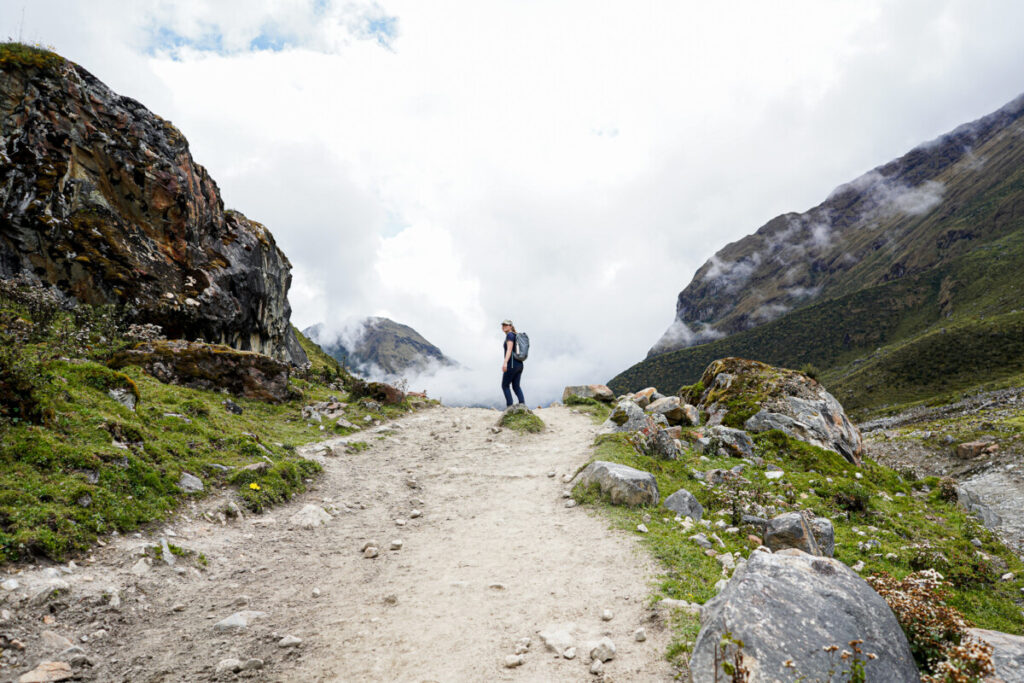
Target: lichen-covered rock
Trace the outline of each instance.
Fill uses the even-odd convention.
[[[130,98],[119,96],[80,66],[43,50],[39,60],[27,60],[0,46],[0,265],[0,277],[24,276],[58,287],[67,295],[87,304],[122,304],[133,319],[161,326],[166,337],[207,340],[301,364],[307,360],[289,323],[290,264],[266,228],[239,213],[225,210],[215,181],[192,159],[186,139],[173,125]]]
[[[862,651],[878,656],[867,664],[867,680],[891,683],[917,683],[920,679],[905,635],[887,604],[862,578],[838,560],[808,555],[794,549],[779,554],[754,552],[742,568],[738,568],[721,593],[705,604],[701,616],[702,627],[696,641],[690,663],[692,682],[731,680],[720,668],[715,676],[716,650],[726,632],[744,644],[740,652],[742,665],[750,672],[749,683],[767,683],[796,680],[799,675],[810,681],[831,679],[830,670],[836,670],[838,658],[823,650],[829,645],[848,648],[850,640],[863,640]],[[735,647],[728,648],[730,660]]]
[[[601,429],[602,433],[637,431],[653,435],[657,429],[668,426],[668,422],[662,414],[648,414],[630,398],[621,398],[608,418],[603,424]]]
[[[696,521],[700,521],[703,514],[703,507],[692,493],[685,489],[680,489],[666,498],[662,505],[666,508],[684,517],[689,517]]]
[[[625,396],[642,408],[646,408],[652,401],[655,394],[657,394],[657,389],[654,387],[649,387]]]
[[[658,429],[649,437],[648,441],[651,452],[656,457],[666,460],[674,460],[678,459],[681,453],[681,449],[679,443],[668,429]]]
[[[562,403],[567,402],[570,397],[575,396],[579,398],[588,398],[608,403],[615,401],[615,394],[606,386],[602,384],[591,384],[589,385],[582,385],[566,386],[563,392]]]
[[[742,430],[716,425],[708,429],[706,433],[718,446],[724,448],[730,456],[742,458],[753,458],[753,442],[750,436]]]
[[[289,366],[262,354],[237,350],[226,346],[176,340],[142,343],[114,355],[108,363],[113,369],[132,365],[142,367],[146,372],[162,382],[195,388],[211,390],[225,389],[238,396],[272,402],[285,401],[291,396],[288,384]]]
[[[353,379],[350,390],[353,397],[358,398],[367,398],[384,404],[393,405],[399,404],[407,397],[403,391],[392,385],[381,382],[364,382],[359,379]]]
[[[993,680],[1005,683],[1024,683],[1024,637],[985,629],[972,628],[968,630],[969,635],[979,640],[986,642],[993,647],[992,659],[995,670],[995,679],[984,679],[988,681]]]
[[[863,448],[861,434],[848,418],[841,404],[816,381],[799,372],[740,358],[724,358],[709,364],[695,390],[691,387],[681,399],[691,402],[727,426],[745,429],[750,432],[760,432],[777,429],[796,439],[839,453],[850,462],[860,465]]]
[[[832,557],[834,552],[834,527],[829,519],[821,517],[812,517],[806,513],[796,512],[789,512],[777,516],[768,521],[763,535],[765,544],[769,549],[776,551],[788,548],[796,548],[812,555]]]
[[[678,396],[669,396],[653,401],[644,408],[645,412],[664,415],[670,425],[679,425],[685,422],[689,423],[687,417],[687,413]]]
[[[625,465],[603,461],[594,461],[582,470],[572,481],[573,486],[579,485],[586,489],[594,486],[598,487],[602,497],[606,497],[613,504],[620,504],[633,506],[648,505],[657,505],[660,499],[658,487],[653,474],[632,468]]]

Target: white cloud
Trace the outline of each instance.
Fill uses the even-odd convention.
[[[816,205],[832,187],[1016,96],[1024,47],[1018,36],[1024,5],[979,5],[966,0],[844,3],[801,2],[744,4],[539,2],[315,2],[311,0],[82,2],[37,0],[25,6],[24,38],[52,44],[120,92],[134,97],[177,124],[219,184],[229,205],[268,225],[296,268],[292,299],[297,324],[383,313],[415,328],[467,368],[444,379],[445,398],[475,401],[498,395],[499,320],[510,315],[535,341],[523,386],[531,403],[557,398],[566,383],[603,381],[642,357],[671,314],[674,298],[708,256],[779,214]],[[933,189],[892,199],[902,211],[919,211],[942,194]],[[20,5],[0,5],[0,23],[13,35],[20,20]],[[731,267],[737,281],[750,264]],[[810,229],[822,244],[829,233]]]

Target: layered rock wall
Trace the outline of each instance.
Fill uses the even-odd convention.
[[[239,213],[225,210],[217,186],[204,168],[193,161],[186,138],[171,124],[132,99],[117,95],[83,68],[50,53],[0,45],[0,277],[26,273],[85,303],[123,305],[134,320],[158,324],[169,337],[217,342],[300,364],[306,360],[289,322],[290,308],[287,298],[291,266],[267,229]]]

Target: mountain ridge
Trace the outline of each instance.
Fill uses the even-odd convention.
[[[1024,295],[1019,276],[1024,264],[1024,99],[1019,97],[997,111],[936,138],[836,189],[810,212],[781,214],[747,237],[727,245],[703,266],[677,298],[677,319],[644,359],[607,382],[619,393],[653,385],[666,392],[695,381],[709,362],[723,356],[741,356],[792,368],[811,367],[843,402],[854,410],[869,411],[893,401],[921,400],[1015,374],[1020,363],[1006,336],[1019,327],[1013,315]],[[975,347],[954,358],[945,353],[933,333],[948,328],[951,341],[976,334]],[[947,375],[939,378],[916,353],[926,353]]]
[[[972,241],[993,239],[1005,233],[999,224],[977,225],[970,214],[972,200],[992,193],[1024,163],[1020,138],[1024,96],[1020,96],[994,112],[914,148],[904,155],[836,188],[823,202],[803,213],[790,212],[773,218],[750,235],[723,247],[696,272],[691,282],[677,297],[675,321],[649,351],[647,357],[712,340],[763,324],[822,298],[840,296],[868,284],[878,284],[926,269],[968,250]]]

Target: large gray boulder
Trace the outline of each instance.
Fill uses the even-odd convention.
[[[1002,525],[1002,518],[986,504],[982,502],[981,498],[972,490],[962,485],[957,485],[956,490],[958,503],[965,509],[979,519],[986,528],[995,530]]]
[[[588,385],[582,385],[566,386],[563,392],[562,402],[565,403],[570,397],[575,396],[579,398],[587,398],[609,403],[613,402],[615,398],[614,392],[606,386],[602,384],[592,384]]]
[[[663,504],[664,507],[684,517],[689,517],[696,521],[700,521],[703,514],[703,507],[692,493],[685,489],[680,489],[667,497]]]
[[[608,498],[612,504],[619,504],[632,506],[649,505],[657,505],[660,499],[660,495],[656,481],[652,474],[620,464],[604,461],[595,461],[583,469],[572,481],[573,486],[579,485],[585,488],[597,485],[602,496]]]
[[[834,553],[834,529],[831,521],[823,517],[811,517],[808,513],[790,512],[776,516],[769,521],[764,532],[764,543],[772,552],[788,548],[795,548],[812,555],[832,557]]]
[[[819,385],[821,395],[813,399],[806,399],[794,396],[788,396],[774,402],[770,408],[763,408],[744,423],[745,430],[757,433],[777,429],[796,439],[840,454],[853,463],[859,464],[863,448],[859,432],[849,420],[839,402]]]
[[[991,630],[972,628],[967,631],[970,635],[979,640],[986,642],[993,647],[992,659],[995,669],[995,680],[1005,683],[1024,683],[1024,637]]]
[[[715,654],[725,632],[744,643],[741,653],[743,666],[750,672],[749,683],[771,683],[798,680],[831,680],[830,669],[842,670],[838,654],[831,655],[822,649],[830,645],[849,649],[849,640],[863,639],[862,650],[878,657],[866,664],[867,680],[891,683],[919,683],[920,679],[905,635],[887,604],[862,578],[838,560],[812,556],[793,549],[779,554],[754,552],[742,569],[738,568],[722,592],[704,605],[701,616],[702,627],[695,644],[690,666],[692,683],[732,680],[720,670],[715,673]],[[785,665],[791,659],[795,669]]]

